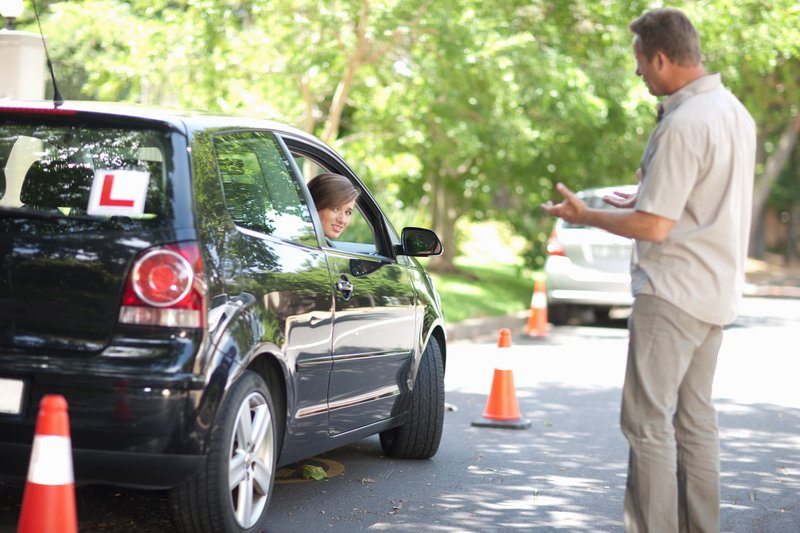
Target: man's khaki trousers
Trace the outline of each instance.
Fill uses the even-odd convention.
[[[712,387],[722,335],[721,327],[700,321],[663,299],[649,295],[638,295],[635,301],[629,322],[630,338],[621,414],[621,427],[630,445],[629,464],[625,500],[624,524],[626,532],[719,532],[720,523],[719,442],[716,410],[711,402]]]

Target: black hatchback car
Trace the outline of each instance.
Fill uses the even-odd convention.
[[[445,330],[439,298],[430,278],[415,257],[439,254],[443,246],[431,230],[409,227],[398,234],[354,172],[333,150],[308,134],[272,121],[173,112],[112,104],[67,102],[63,105],[1,102],[0,119],[0,476],[25,476],[39,402],[45,394],[63,394],[68,402],[76,481],[169,490],[175,523],[182,531],[253,532],[264,526],[276,468],[377,433],[388,457],[429,458],[436,453],[442,432],[444,405]],[[361,191],[352,222],[340,241],[326,240],[305,181],[320,172],[342,173]]]

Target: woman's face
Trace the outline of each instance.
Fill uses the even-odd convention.
[[[330,239],[337,239],[349,224],[355,204],[355,200],[341,206],[329,208],[325,208],[318,211],[319,217],[322,224],[325,236]]]

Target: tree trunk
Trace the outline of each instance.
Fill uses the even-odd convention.
[[[764,253],[763,230],[763,219],[765,207],[771,190],[789,159],[797,143],[798,134],[800,134],[800,114],[797,114],[786,127],[779,140],[777,149],[766,161],[764,172],[756,178],[754,189],[752,220],[750,240],[750,255],[757,259],[763,258]]]
[[[456,224],[458,217],[457,211],[454,204],[455,196],[446,186],[447,177],[437,172],[433,181],[431,194],[433,199],[431,203],[433,208],[432,218],[433,228],[442,242],[444,249],[442,255],[433,257],[429,268],[433,271],[444,273],[457,271],[454,261],[457,254],[456,235]]]
[[[789,220],[789,226],[787,236],[786,254],[785,255],[787,265],[792,265],[798,262],[800,258],[800,203],[793,203],[791,208]]]
[[[314,116],[314,96],[311,89],[309,75],[307,72],[302,78],[297,81],[299,87],[302,95],[304,107],[303,118],[303,128],[305,132],[313,134],[316,123]]]
[[[369,0],[362,0],[356,32],[357,38],[355,48],[346,60],[345,69],[334,93],[327,120],[321,138],[324,142],[330,144],[338,137],[339,129],[343,112],[346,106],[348,97],[354,81],[355,75],[361,66],[368,47],[366,36],[369,14]]]

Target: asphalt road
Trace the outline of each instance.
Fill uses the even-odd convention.
[[[430,461],[400,461],[384,458],[376,436],[308,461],[327,469],[331,477],[322,481],[279,480],[270,507],[269,533],[383,531],[481,532],[502,531],[571,531],[604,532],[622,531],[622,508],[628,447],[618,428],[619,405],[627,332],[623,321],[600,327],[558,327],[542,340],[515,334],[512,349],[497,350],[495,335],[469,342],[461,341],[450,344],[446,384],[448,406],[440,452]],[[715,396],[720,418],[722,475],[722,531],[786,533],[800,531],[800,394],[796,385],[799,367],[796,330],[800,322],[800,300],[748,298],[742,317],[726,333],[715,384]],[[170,530],[165,495],[95,486],[77,488],[80,531],[162,532]],[[521,414],[532,426],[523,430],[474,427],[470,422],[481,420],[495,368],[507,365],[512,369]],[[13,531],[21,499],[21,488],[0,483],[0,531]]]

